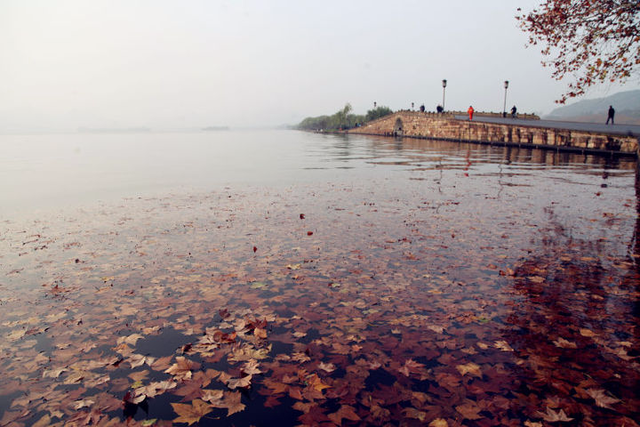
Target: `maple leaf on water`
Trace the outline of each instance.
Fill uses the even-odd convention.
[[[93,400],[89,399],[86,399],[82,400],[78,400],[74,402],[71,406],[75,409],[78,410],[82,408],[89,407],[90,407],[96,402]]]
[[[144,338],[142,335],[135,333],[126,337],[119,337],[117,341],[117,344],[122,344],[124,343],[135,346],[138,340]]]
[[[137,389],[135,392],[128,391],[125,395],[122,400],[123,404],[129,403],[130,404],[136,405],[140,403],[145,400],[147,396],[146,395],[142,393],[138,393]]]
[[[336,370],[337,369],[335,365],[332,363],[328,363],[320,362],[318,366],[318,368],[328,373],[330,373]]]
[[[202,391],[202,400],[203,400],[215,405],[216,404],[222,400],[224,396],[224,391],[222,390],[215,390],[205,389],[203,390]]]
[[[479,365],[471,362],[463,365],[459,365],[456,367],[459,372],[463,376],[467,374],[480,378],[482,377],[482,373]]]
[[[224,399],[219,399],[212,403],[212,407],[227,409],[227,416],[230,416],[245,409],[245,405],[241,403],[242,394],[239,392],[224,392]]]
[[[571,349],[577,349],[577,345],[574,343],[564,339],[560,337],[558,340],[553,341],[554,345],[560,348]]]
[[[146,356],[138,354],[131,354],[127,360],[130,364],[132,369],[141,366],[145,364],[145,363],[150,366],[154,363],[156,359],[153,357]]]
[[[414,408],[406,408],[402,411],[406,417],[409,418],[416,419],[422,422],[424,422],[428,413],[424,412],[418,410]]]
[[[266,348],[258,349],[252,348],[248,346],[244,346],[239,348],[234,349],[232,354],[227,357],[228,360],[234,362],[242,361],[259,360],[266,358],[270,350],[271,346]]]
[[[350,406],[346,405],[342,405],[338,411],[334,413],[328,415],[328,418],[332,421],[337,425],[342,425],[342,420],[345,419],[353,421],[360,421],[361,419],[355,412],[354,408]]]
[[[483,409],[474,402],[470,400],[467,400],[466,403],[455,407],[456,411],[463,415],[464,418],[471,420],[478,420],[484,417],[478,413]]]
[[[197,369],[200,365],[197,363],[189,360],[182,356],[176,356],[176,363],[163,372],[173,375],[177,379],[191,379],[192,375],[191,369]]]
[[[194,399],[191,404],[171,403],[174,411],[180,416],[172,421],[176,422],[185,423],[191,425],[200,421],[201,418],[209,413],[213,411],[213,407],[200,399]]]
[[[251,385],[252,375],[247,375],[247,376],[240,378],[231,378],[227,380],[227,386],[231,389],[242,388],[246,388],[250,386]]]
[[[605,390],[597,389],[589,389],[585,392],[595,400],[597,406],[608,409],[612,409],[610,405],[620,402],[620,400],[616,398],[610,396],[606,394]]]
[[[316,375],[318,374],[312,374],[306,378],[306,380],[309,385],[309,387],[311,387],[315,390],[320,392],[325,389],[332,387],[322,382],[322,380]]]
[[[409,378],[410,372],[415,372],[419,370],[424,367],[424,364],[417,362],[412,359],[407,359],[405,363],[402,368],[399,369],[399,371]]]
[[[263,372],[258,368],[259,364],[256,360],[250,360],[242,367],[241,371],[247,375],[261,374]]]
[[[495,344],[494,344],[496,348],[500,349],[502,351],[509,352],[513,352],[514,350],[506,341],[502,340],[500,341],[496,341]]]
[[[144,395],[148,397],[148,398],[152,398],[158,395],[162,394],[171,389],[176,388],[177,383],[172,381],[163,381],[159,382],[153,382],[147,386],[141,387],[136,389],[136,395]]]
[[[536,414],[548,422],[569,422],[575,419],[567,416],[567,415],[562,408],[557,412],[550,408],[547,408],[546,413],[541,413],[539,410]]]
[[[57,368],[59,369],[44,370],[42,376],[44,378],[57,378],[64,372],[68,371],[68,369],[64,368]]]

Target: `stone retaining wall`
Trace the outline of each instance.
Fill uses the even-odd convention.
[[[452,115],[439,115],[408,111],[404,111],[389,115],[347,132],[351,133],[390,136],[399,136],[420,138],[522,146],[531,146],[561,150],[637,155],[638,149],[638,140],[635,136],[615,135],[584,131],[557,129],[522,125],[486,123],[455,119]]]

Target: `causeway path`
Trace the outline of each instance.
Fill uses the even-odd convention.
[[[640,125],[630,125],[622,124],[610,125],[595,123],[589,123],[565,121],[547,120],[537,120],[517,119],[508,118],[475,116],[472,122],[479,122],[505,124],[510,124],[522,126],[527,126],[545,128],[560,129],[582,131],[621,135],[630,135],[640,137]],[[455,115],[456,120],[468,120],[468,115]]]

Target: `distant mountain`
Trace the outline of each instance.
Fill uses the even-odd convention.
[[[544,117],[545,119],[577,121],[580,122],[605,122],[607,118],[607,112],[610,105],[614,106],[615,112],[615,122],[618,124],[640,124],[640,90],[635,90],[617,93],[607,97],[580,101],[573,104],[554,109],[550,114]]]

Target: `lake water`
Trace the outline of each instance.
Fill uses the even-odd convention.
[[[176,133],[32,135],[0,135],[0,377],[0,425],[60,425],[71,422],[121,422],[128,418],[139,425],[199,422],[203,425],[445,425],[492,426],[563,422],[567,425],[634,425],[640,416],[638,230],[635,160],[434,141],[314,134],[283,130]]]

